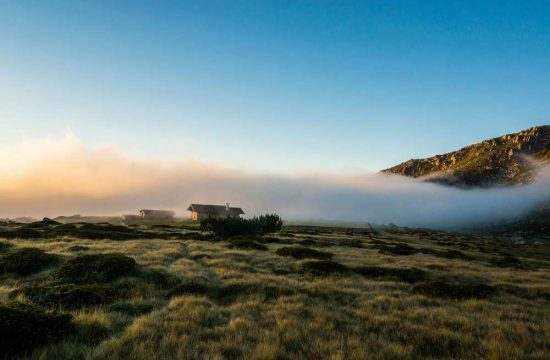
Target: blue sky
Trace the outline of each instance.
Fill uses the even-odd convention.
[[[298,1],[49,1],[1,0],[0,11],[0,143],[8,145],[27,137],[60,136],[69,129],[88,145],[114,144],[130,156],[168,158],[194,157],[254,171],[288,172],[318,170],[333,171],[375,171],[408,159],[441,153],[491,137],[550,122],[550,1]]]

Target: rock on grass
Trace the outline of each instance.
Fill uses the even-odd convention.
[[[57,257],[55,255],[49,254],[37,248],[17,248],[15,249],[9,249],[0,255],[0,274],[7,274],[28,275],[39,271],[49,266],[56,261]]]
[[[20,303],[10,303],[6,304],[0,304],[0,358],[8,359],[15,358],[36,348],[57,340],[71,332],[73,330],[72,317],[67,314],[63,314],[52,312],[47,312],[38,307]]]
[[[292,247],[283,247],[277,250],[276,253],[281,256],[287,256],[292,257],[296,259],[303,259],[310,258],[323,260],[327,260],[331,259],[333,255],[332,253],[320,251],[300,246],[294,246]]]
[[[119,254],[93,254],[78,256],[67,261],[61,266],[55,275],[55,280],[60,282],[80,284],[91,283],[102,283],[111,281],[123,276],[132,274],[136,268],[136,264],[134,258]]]

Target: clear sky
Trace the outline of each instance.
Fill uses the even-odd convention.
[[[444,152],[491,137],[550,122],[550,1],[273,1],[261,0],[239,1],[56,1],[0,0],[0,144],[8,145],[29,137],[58,136],[69,130],[89,145],[113,144],[131,156],[170,158],[193,157],[253,171],[289,172],[315,170],[335,171],[360,170],[374,171],[414,157],[422,157]]]

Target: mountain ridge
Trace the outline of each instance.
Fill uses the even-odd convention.
[[[533,181],[544,166],[550,163],[550,125],[544,125],[529,128],[518,132],[504,135],[466,146],[458,150],[426,158],[409,160],[397,165],[381,171],[382,173],[403,175],[408,177],[421,178],[427,181],[440,183],[446,185],[469,188],[474,187],[486,187],[498,185],[507,186],[525,184]]]

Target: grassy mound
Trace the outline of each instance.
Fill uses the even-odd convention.
[[[314,274],[319,275],[325,275],[335,273],[345,273],[349,272],[349,268],[346,266],[337,262],[326,260],[312,260],[301,263],[299,268],[301,272],[305,272]]]
[[[33,302],[46,308],[56,308],[77,309],[82,307],[99,305],[111,302],[115,300],[117,296],[117,292],[109,287],[95,284],[89,285],[63,284],[47,286],[34,285],[15,290],[9,295],[13,297],[17,295],[22,294]]]
[[[15,358],[35,348],[57,340],[71,332],[73,328],[71,316],[67,314],[49,313],[38,307],[20,303],[10,303],[6,304],[0,304],[0,358],[8,359]]]
[[[333,254],[331,253],[316,250],[305,247],[299,246],[292,247],[283,247],[277,250],[276,253],[281,256],[287,256],[292,257],[296,259],[303,259],[310,258],[323,260],[327,260],[332,258]]]
[[[410,283],[420,282],[426,278],[426,272],[420,269],[412,268],[391,268],[372,266],[362,267],[354,268],[354,271],[359,274],[369,278],[384,280],[393,280],[402,281]]]
[[[268,249],[266,246],[258,243],[253,240],[243,239],[238,239],[234,240],[230,240],[230,242],[227,246],[227,247],[232,249],[253,250],[259,250],[264,251]]]
[[[5,274],[10,273],[20,275],[28,275],[39,271],[51,265],[57,258],[55,255],[49,254],[37,248],[19,248],[15,249],[9,249],[0,255],[0,274]]]
[[[136,268],[136,264],[134,258],[119,254],[94,254],[92,255],[83,255],[70,259],[61,266],[55,275],[55,280],[61,282],[80,284],[91,283],[102,283],[114,280],[120,277],[132,274]]]
[[[496,288],[494,286],[478,283],[468,281],[460,282],[447,282],[443,280],[437,280],[418,284],[412,288],[415,293],[433,297],[456,299],[479,298],[486,298],[492,295],[496,292]]]

